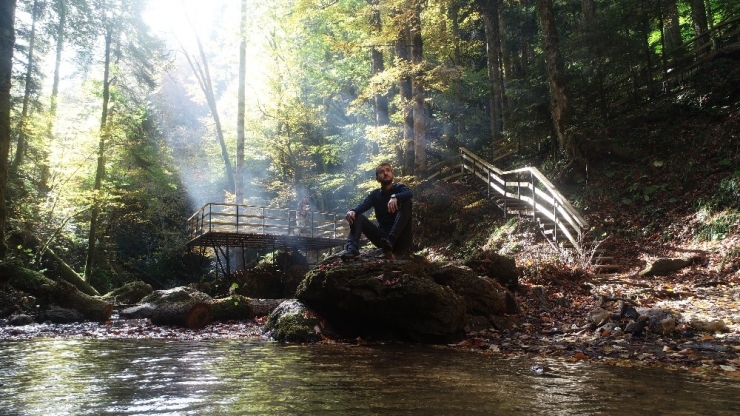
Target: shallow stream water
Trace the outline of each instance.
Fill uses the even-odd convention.
[[[740,415],[740,381],[719,376],[706,381],[685,371],[595,365],[589,362],[537,361],[528,358],[506,359],[501,357],[424,346],[406,345],[378,346],[318,345],[299,346],[260,341],[215,340],[201,341],[53,339],[23,341],[0,341],[0,415],[271,415],[294,414],[379,415],[587,415],[605,414],[632,415]],[[542,375],[530,370],[534,364],[550,367]]]

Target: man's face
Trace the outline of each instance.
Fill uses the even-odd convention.
[[[393,182],[394,178],[392,168],[388,165],[380,165],[376,171],[376,180],[383,185],[387,185]]]

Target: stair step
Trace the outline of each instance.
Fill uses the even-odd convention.
[[[617,270],[621,267],[619,265],[613,264],[606,264],[602,265],[593,265],[594,268],[600,270]]]

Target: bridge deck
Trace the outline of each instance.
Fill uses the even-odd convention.
[[[309,211],[305,217],[297,216],[297,210],[243,205],[208,203],[188,219],[189,247],[233,247],[266,248],[290,248],[302,250],[322,250],[341,246],[345,243],[348,227],[342,214]]]

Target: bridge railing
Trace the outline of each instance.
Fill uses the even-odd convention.
[[[581,242],[589,224],[570,203],[538,169],[533,167],[528,167],[507,171],[502,171],[479,157],[467,149],[461,148],[457,164],[448,162],[443,165],[436,166],[430,177],[447,180],[467,174],[472,174],[486,182],[488,197],[498,196],[504,212],[515,209],[521,211],[521,206],[525,206],[532,212],[532,216],[542,224],[544,228],[551,227],[552,238],[557,241],[558,233],[563,236],[581,253]],[[515,202],[519,205],[514,207]]]
[[[305,217],[299,216],[296,210],[292,209],[221,203],[208,203],[189,218],[187,222],[189,237],[193,239],[211,233],[253,234],[297,236],[316,238],[345,238],[348,231],[348,227],[343,215],[317,211],[307,211]]]

